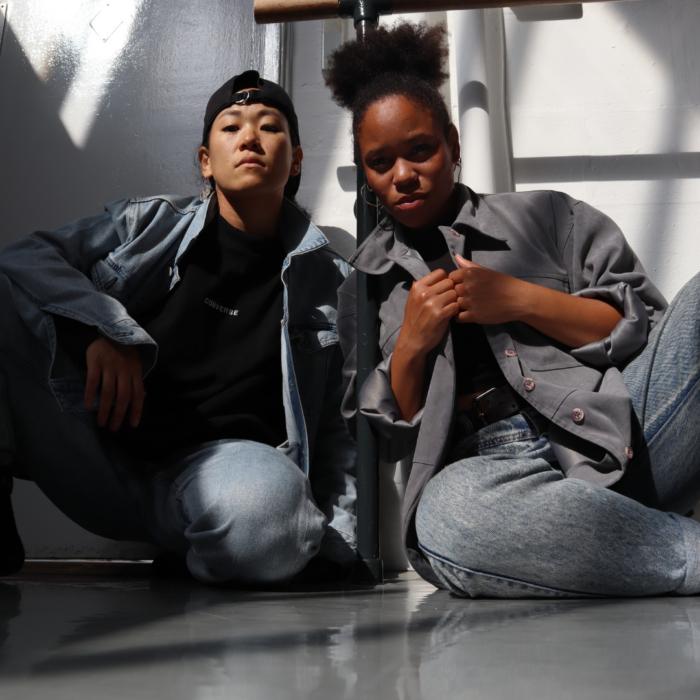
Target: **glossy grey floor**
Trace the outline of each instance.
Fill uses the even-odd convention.
[[[0,697],[15,700],[30,698],[90,699],[117,698],[237,699],[354,698],[417,700],[457,698],[611,700],[619,698],[700,699],[700,598],[665,598],[638,600],[522,601],[462,600],[436,589],[407,573],[380,588],[286,593],[221,590],[178,581],[106,580],[81,578],[0,582]]]

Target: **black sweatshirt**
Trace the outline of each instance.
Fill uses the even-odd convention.
[[[281,324],[283,313],[283,289],[281,269],[285,253],[278,238],[261,238],[234,228],[219,215],[208,224],[179,262],[181,279],[171,293],[134,318],[158,344],[158,360],[143,384],[147,393],[141,424],[135,430],[128,425],[128,415],[116,436],[118,443],[130,453],[153,459],[164,456],[177,449],[208,441],[229,438],[247,439],[275,446],[286,440],[285,414],[282,401]],[[69,340],[70,324],[59,319],[58,338]]]

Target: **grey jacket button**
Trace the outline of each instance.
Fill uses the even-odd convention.
[[[625,454],[627,458],[631,460],[633,458],[634,454],[632,447],[628,446],[625,449]]]
[[[523,385],[526,391],[531,392],[535,387],[535,382],[534,380],[530,378],[526,378],[523,383]]]
[[[508,357],[513,357],[517,356],[517,351],[513,349],[508,349],[505,351],[505,355]]]
[[[583,423],[585,415],[584,411],[579,408],[575,408],[572,412],[572,418],[575,423],[579,424]]]

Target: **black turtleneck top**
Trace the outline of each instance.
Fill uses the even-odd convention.
[[[482,326],[474,323],[459,323],[453,318],[450,323],[453,343],[456,373],[456,396],[461,396],[502,386],[506,381],[490,347]],[[403,232],[407,241],[420,255],[431,271],[442,268],[448,274],[456,269],[443,234],[437,228],[432,231],[419,233],[404,227]],[[465,258],[471,258],[471,253],[465,249]]]

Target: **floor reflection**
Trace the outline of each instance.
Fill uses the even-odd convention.
[[[0,582],[0,695],[5,697],[100,698],[142,697],[147,698],[379,698],[393,700],[426,700],[450,698],[608,698],[697,698],[700,694],[700,598],[582,601],[500,601],[456,599],[408,574],[380,588],[332,592],[260,593],[214,589],[183,582],[73,580]]]

